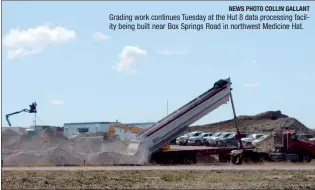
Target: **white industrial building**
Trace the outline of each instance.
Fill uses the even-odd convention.
[[[64,136],[68,138],[70,138],[76,136],[80,134],[79,131],[80,128],[88,128],[88,132],[93,132],[91,133],[100,132],[104,132],[108,131],[110,124],[120,124],[120,122],[82,122],[80,123],[65,123],[63,127],[64,127]]]
[[[122,124],[127,125],[140,127],[144,127],[144,128],[152,126],[154,123],[155,122],[135,123],[122,123],[117,121],[115,122],[91,122],[71,123],[65,123],[63,127],[64,127],[64,136],[68,138],[70,138],[79,135],[79,129],[88,128],[88,132],[93,132],[91,133],[100,132],[108,132],[110,124]],[[136,134],[125,133],[123,129],[115,129],[115,134],[119,136],[122,139],[134,139],[135,135]]]

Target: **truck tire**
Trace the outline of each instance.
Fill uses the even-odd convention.
[[[233,164],[237,164],[238,165],[242,164],[243,160],[243,159],[242,155],[239,155],[235,156],[231,156],[231,161]]]
[[[238,165],[243,163],[243,156],[244,150],[234,150],[230,152],[230,159],[233,164],[238,164]]]
[[[150,164],[155,165],[156,165],[157,162],[155,160],[151,160],[150,163]]]
[[[175,163],[176,162],[172,159],[168,159],[167,162],[168,165],[174,165]]]
[[[299,154],[298,155],[298,160],[299,162],[303,162],[310,163],[312,159],[312,158],[310,154],[311,153],[303,152]]]
[[[188,159],[184,159],[183,163],[186,165],[190,165],[194,162],[192,160]]]

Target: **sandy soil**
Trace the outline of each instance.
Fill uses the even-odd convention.
[[[2,171],[2,187],[5,189],[67,189],[315,189],[315,170],[305,170],[289,171],[278,170],[250,171],[224,171],[220,170],[210,171],[155,171],[157,170],[143,171],[87,171],[83,171]]]
[[[117,171],[130,170],[134,171],[141,170],[147,171],[152,170],[158,170],[165,171],[169,170],[176,171],[183,170],[181,171],[188,170],[208,171],[215,170],[275,170],[273,169],[280,170],[313,170],[315,173],[315,162],[308,164],[276,163],[251,164],[235,165],[231,164],[221,163],[217,165],[192,165],[186,166],[182,165],[172,166],[84,166],[62,167],[3,167],[2,170],[5,171],[78,171],[83,170],[88,171],[94,170],[113,171]]]

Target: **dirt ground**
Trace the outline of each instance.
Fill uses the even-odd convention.
[[[87,137],[83,134],[71,139],[66,139],[63,135],[62,130],[48,128],[40,132],[35,136],[30,136],[26,134],[20,129],[14,130],[10,128],[2,131],[2,157],[4,166],[16,166],[39,165],[77,165],[90,164],[94,165],[101,164],[109,164],[118,163],[123,164],[133,162],[137,162],[139,158],[127,156],[127,145],[121,141],[113,142],[104,142],[97,136],[93,137]],[[310,134],[315,133],[295,119],[287,116],[278,111],[268,111],[252,116],[243,116],[237,117],[241,132],[258,133],[263,133],[270,134],[276,130],[288,127],[295,130],[299,133]],[[189,129],[193,131],[196,130],[217,132],[218,131],[235,131],[234,120],[228,120],[217,123],[199,126],[194,126]],[[258,150],[265,152],[271,151],[274,146],[272,137],[271,136],[258,144]],[[170,147],[173,149],[187,149],[189,148],[196,149],[207,148],[200,146],[201,147],[176,146]],[[218,159],[211,158],[212,163]]]
[[[263,171],[189,171],[156,171],[151,171],[64,171],[6,171],[2,172],[2,187],[5,189],[90,189],[177,189],[315,189],[315,170],[307,171],[283,171],[279,170]]]

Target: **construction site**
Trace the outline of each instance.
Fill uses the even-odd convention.
[[[106,130],[100,131],[92,131],[83,126],[73,129],[74,133],[69,134],[69,128],[64,127],[47,127],[35,132],[24,128],[2,128],[2,167],[11,168],[35,166],[56,167],[61,166],[86,167],[95,167],[108,166],[125,167],[126,165],[134,167],[157,167],[183,165],[196,166],[227,166],[241,165],[253,167],[259,165],[267,168],[270,163],[275,167],[280,164],[287,164],[283,167],[289,167],[298,164],[314,166],[315,152],[315,130],[307,127],[295,118],[287,115],[278,110],[264,112],[249,116],[237,116],[232,95],[232,81],[228,78],[219,80],[207,91],[159,121],[146,127],[140,127],[141,123],[137,125],[123,124],[118,122],[106,123]],[[230,102],[234,117],[229,120],[203,125],[191,125],[212,111]],[[25,110],[31,113],[36,113],[36,103],[33,103],[30,110]],[[311,182],[315,182],[315,177],[310,177]],[[314,184],[307,186],[314,188]],[[314,174],[314,169],[310,172]]]
[[[33,133],[21,128],[17,130],[10,127],[2,132],[2,162],[3,166],[30,165],[65,165],[130,164],[140,165],[151,164],[190,164],[197,163],[199,157],[217,157],[214,161],[239,163],[232,159],[241,159],[241,163],[246,153],[260,157],[257,161],[266,160],[266,155],[270,154],[277,159],[296,161],[306,157],[310,161],[315,155],[315,151],[312,145],[315,133],[296,119],[283,114],[279,111],[268,111],[252,116],[236,116],[232,96],[231,83],[229,78],[217,81],[211,89],[164,118],[148,127],[140,127],[118,123],[107,123],[107,130],[90,132],[88,127],[74,128],[72,135],[66,135],[71,128],[65,128],[70,125],[65,123],[64,127],[48,127]],[[237,143],[233,146],[223,147],[190,146],[182,147],[175,144],[176,139],[190,131],[211,132],[232,132]],[[199,126],[189,126],[193,123],[230,100],[235,117],[230,120],[212,124]],[[253,134],[260,133],[267,135],[257,146],[243,147],[241,133]],[[23,109],[31,113],[37,113],[36,107],[37,103],[32,103],[29,110]],[[292,139],[294,135],[309,135],[306,140]],[[255,161],[251,155],[248,159]],[[8,114],[7,119],[10,124],[8,117],[13,114]],[[280,137],[280,142],[275,141]]]

